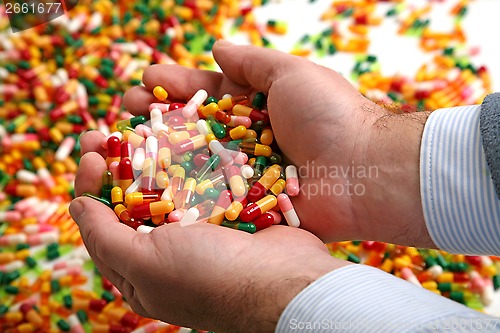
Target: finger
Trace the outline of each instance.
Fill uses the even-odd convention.
[[[223,40],[219,40],[214,45],[212,51],[215,59],[221,68],[224,74],[239,85],[247,86],[248,85],[260,91],[267,92],[274,81],[288,71],[292,71],[296,68],[303,66],[309,62],[302,58],[271,49],[260,48],[252,46],[238,46]]]
[[[81,148],[81,156],[88,152],[96,152],[100,154],[100,155],[104,157],[106,153],[106,149],[103,148],[101,143],[105,136],[102,132],[94,130],[95,131],[90,131],[83,134],[79,139]]]
[[[146,241],[150,238],[136,232],[131,228],[120,222],[113,211],[108,207],[91,198],[81,197],[73,200],[69,208],[70,214],[78,225],[85,245],[91,257],[99,259],[103,264],[111,269],[124,278],[132,283],[137,279],[137,274],[146,268],[142,266],[145,251]]]
[[[142,86],[135,86],[125,92],[123,99],[123,103],[126,110],[135,115],[149,115],[149,105],[152,103],[157,103],[158,101],[152,93],[152,89],[149,90]]]
[[[76,174],[75,183],[74,190],[75,188],[75,194],[77,197],[81,195],[86,192],[91,193],[95,195],[99,195],[102,185],[102,175],[105,170],[107,170],[107,166],[105,161],[102,156],[95,152],[88,152],[81,158],[79,167]]]
[[[228,93],[234,95],[247,94],[251,91],[249,86],[242,86],[233,82],[219,72],[205,70],[193,69],[177,65],[154,65],[149,67],[144,71],[143,78],[143,82],[148,90],[152,91],[154,87],[159,85],[165,88],[169,94],[169,100],[187,101],[200,89],[206,90],[210,96],[221,98],[223,94]]]

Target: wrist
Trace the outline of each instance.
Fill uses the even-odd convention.
[[[367,239],[395,243],[403,245],[425,247],[435,247],[428,233],[423,214],[420,191],[420,149],[422,136],[425,124],[430,112],[420,112],[407,114],[397,114],[387,113],[377,119],[369,129],[368,141],[365,145],[365,154],[361,159],[366,167],[373,171],[370,175],[362,180],[366,190],[365,195],[358,197],[354,209],[358,218],[363,221],[367,221],[363,239]]]

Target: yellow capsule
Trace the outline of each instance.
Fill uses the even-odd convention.
[[[215,114],[219,109],[219,107],[217,103],[213,102],[207,105],[202,107],[201,110],[202,114],[206,117],[209,115],[215,115]]]
[[[454,276],[452,272],[445,272],[443,273],[437,277],[437,282],[442,283],[444,283],[449,282],[449,283],[453,282],[454,278]]]
[[[383,261],[383,262],[381,266],[380,265],[380,269],[388,273],[390,273],[392,271],[393,267],[393,261],[391,259],[387,258]]]
[[[168,96],[168,92],[162,87],[161,86],[157,86],[153,89],[153,93],[156,98],[160,101],[164,101],[166,100]]]
[[[116,204],[123,203],[124,199],[123,191],[120,186],[116,186],[112,188],[111,193],[111,200],[113,204]]]
[[[212,141],[217,139],[215,135],[212,133],[208,134],[205,137],[205,139],[207,143],[207,145]]]
[[[247,133],[247,129],[245,126],[241,125],[238,126],[230,130],[229,133],[230,137],[234,140],[237,140],[244,137]]]
[[[436,281],[425,281],[421,283],[423,288],[430,290],[436,290],[438,286],[438,285]]]
[[[276,196],[278,196],[278,194],[282,193],[286,185],[286,181],[282,179],[279,179],[271,186],[270,191]]]
[[[274,137],[272,129],[269,127],[267,127],[262,130],[260,138],[260,142],[265,145],[271,145],[274,139]]]
[[[169,186],[169,178],[167,172],[166,172],[162,170],[156,173],[156,183],[159,188],[164,189]]]
[[[57,128],[56,127],[52,127],[49,131],[49,135],[53,142],[60,144],[64,138],[64,136],[62,132]]]
[[[256,131],[255,131],[251,129],[247,129],[243,137],[241,138],[244,139],[255,139],[257,138],[257,134]],[[240,126],[242,126],[241,124]]]
[[[14,324],[18,323],[22,321],[24,317],[22,312],[20,311],[16,311],[12,312],[8,312],[4,314],[4,318],[6,322],[10,324]]]

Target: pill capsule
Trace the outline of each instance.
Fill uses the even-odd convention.
[[[401,277],[407,281],[418,286],[422,286],[420,282],[415,275],[412,270],[409,267],[405,267],[401,269]]]
[[[197,135],[195,136],[190,138],[179,142],[172,146],[172,150],[175,154],[180,155],[184,154],[185,152],[192,151],[199,149],[207,145],[207,141],[206,141],[204,136],[202,135]]]
[[[237,219],[247,203],[248,202],[246,197],[236,197],[238,198],[233,198],[233,200],[229,206],[226,210],[225,214],[225,218],[230,221],[233,221]]]
[[[134,218],[138,219],[142,219],[150,217],[155,215],[167,214],[174,210],[174,206],[173,202],[167,201],[159,201],[155,202],[144,203],[133,207],[130,215]]]
[[[71,136],[67,136],[61,143],[55,154],[55,157],[56,161],[62,161],[64,160],[70,155],[74,148],[76,144],[76,142],[75,138]]]
[[[250,202],[254,202],[265,196],[266,193],[271,187],[280,177],[280,165],[274,165],[269,168],[257,182],[255,182],[248,192],[247,197]]]
[[[247,191],[247,186],[246,188],[245,182],[240,172],[240,168],[234,165],[233,165],[228,168],[223,170],[226,170],[226,179],[229,184],[229,187],[232,192],[234,196],[239,197],[245,196]]]
[[[248,97],[243,95],[242,95],[237,96],[224,98],[218,101],[218,105],[221,110],[231,110],[235,105],[240,104],[244,104],[248,102]]]
[[[232,115],[231,117],[230,115],[230,121],[227,123],[226,124],[230,127],[236,127],[241,125],[248,129],[249,128],[250,128],[252,124],[252,120],[248,117],[244,116],[236,116]]]
[[[141,187],[143,191],[148,192],[152,192],[156,187],[156,164],[157,164],[154,158],[150,157],[149,157],[145,159],[142,170],[142,176]]]
[[[125,190],[133,183],[134,179],[134,175],[132,167],[132,163],[128,157],[124,158],[123,157],[119,163],[119,173],[120,177],[119,181],[119,185],[123,191],[127,191]]]
[[[256,232],[258,230],[257,229],[254,223],[245,223],[229,221],[222,221],[221,226],[227,227],[238,230],[244,231],[252,234]]]
[[[254,220],[261,215],[266,212],[273,208],[277,203],[277,198],[273,195],[268,195],[263,198],[255,202],[250,204],[242,210],[239,216],[240,220],[244,222],[249,222]]]
[[[165,189],[169,184],[169,178],[168,173],[162,170],[161,170],[157,172],[155,177],[156,181],[156,184],[159,189]]]
[[[114,186],[111,191],[111,201],[114,205],[115,204],[123,203],[124,197],[123,191],[121,187],[117,186]]]
[[[159,199],[159,194],[155,193],[151,193],[133,192],[135,193],[130,193],[125,196],[125,202],[127,205],[131,205],[133,206],[141,204],[148,202],[155,201]]]
[[[220,225],[223,222],[225,213],[227,209],[231,203],[232,197],[231,191],[227,190],[223,190],[225,191],[221,191],[213,209],[210,216],[208,220],[208,224],[209,223]]]
[[[289,165],[285,168],[286,186],[286,191],[289,196],[295,196],[299,194],[300,189],[298,177],[297,168],[293,165]]]
[[[13,196],[26,197],[31,197],[36,195],[37,193],[37,188],[35,185],[31,184],[15,184],[9,183],[11,184],[6,185],[4,189],[4,192],[8,194]]]
[[[271,213],[273,211],[271,210],[256,218],[252,223],[256,226],[256,231],[262,230],[274,224],[276,224],[275,221],[275,215]]]
[[[299,227],[300,225],[300,221],[296,212],[291,202],[291,201],[287,195],[283,193],[280,193],[277,198],[279,206],[289,226],[295,227]]]
[[[196,193],[203,195],[206,190],[210,188],[213,188],[226,185],[225,184],[225,177],[222,171],[218,170],[210,175],[210,178],[206,179],[202,181],[198,184],[196,186]]]
[[[201,89],[199,89],[183,108],[182,111],[182,115],[187,119],[192,118],[196,113],[198,109],[208,97],[208,93],[205,90]]]
[[[109,201],[111,201],[111,191],[113,187],[113,179],[112,174],[109,170],[105,170],[102,175],[102,180],[101,193],[102,197]]]
[[[114,211],[120,220],[122,222],[130,227],[134,228],[132,229],[137,229],[143,223],[133,218],[128,210],[123,204],[119,204],[115,206]]]
[[[174,171],[173,176],[170,183],[172,187],[172,194],[175,198],[175,196],[178,192],[182,190],[185,178],[185,169],[179,166]]]
[[[229,131],[229,133],[230,137],[234,140],[237,140],[244,137],[245,136],[247,132],[247,128],[245,126],[241,125],[240,125],[236,127],[235,127]]]
[[[218,106],[217,103],[213,102],[210,103],[206,105],[201,108],[201,113],[206,117],[210,115],[214,116],[219,111],[220,111]],[[221,112],[224,114],[225,114],[222,110]]]
[[[226,131],[223,125],[218,122],[213,115],[208,115],[206,121],[216,138],[221,139],[223,139],[226,135]]]
[[[133,148],[137,148],[136,149],[142,146],[145,142],[145,138],[132,131],[128,130],[127,130],[123,132],[123,140],[132,144]]]
[[[239,104],[236,104],[232,109],[232,113],[237,116],[244,116],[248,117],[254,122],[261,121],[264,123],[269,123],[269,116],[265,113],[247,106]]]
[[[239,144],[239,148],[245,153],[250,155],[261,156],[269,157],[272,153],[272,149],[268,146],[256,143],[243,142]]]
[[[285,184],[286,184],[285,180],[281,179],[278,179],[271,187],[269,190],[270,190],[270,192],[276,196],[277,196],[281,193],[282,193],[285,188]]]
[[[20,310],[24,315],[25,320],[26,320],[34,326],[34,327],[39,328],[43,326],[45,322],[43,318],[39,313],[39,312],[34,309],[32,304],[27,303],[25,303],[21,305]]]
[[[189,208],[191,201],[193,198],[195,191],[196,183],[196,179],[190,177],[186,179],[184,183],[183,190],[180,192],[178,194],[174,199],[175,207],[179,207],[181,209],[185,209]],[[175,198],[179,197],[179,203],[178,205]]]
[[[155,86],[153,90],[153,93],[156,98],[160,101],[165,101],[168,97],[168,93],[163,87],[159,86]]]
[[[262,131],[259,140],[262,143],[260,144],[269,145],[267,146],[271,145],[274,139],[274,137],[272,129],[270,127],[265,127]]]
[[[210,175],[210,173],[214,171],[220,163],[221,159],[219,155],[212,155],[201,168],[198,172],[196,176],[196,180],[199,182],[203,181],[206,177]]]
[[[182,218],[179,222],[182,228],[183,227],[187,226],[197,223],[198,218],[199,216],[199,212],[197,208],[193,207],[187,210]]]
[[[137,126],[141,124],[144,124],[147,120],[145,116],[141,115],[133,117],[132,117],[128,119],[121,120],[117,122],[116,127],[119,131],[123,132],[127,130],[133,130]]]
[[[214,115],[216,120],[222,123],[227,125],[231,120],[231,116],[227,113],[226,112],[221,110],[217,110]],[[239,126],[237,125],[235,126],[230,126],[233,127]],[[218,109],[218,106],[217,107]]]
[[[112,182],[113,186],[119,186],[120,177],[119,170],[119,162],[118,162],[115,161],[111,163],[108,168],[111,173],[112,177]]]
[[[144,148],[137,148],[134,153],[133,156],[132,161],[132,165],[133,169],[138,171],[142,171],[143,167],[146,157]]]
[[[220,157],[220,162],[223,167],[227,167],[233,164],[234,163],[234,159],[231,154],[231,150],[225,149],[223,145],[218,141],[214,140],[209,143],[209,148],[212,152]]]

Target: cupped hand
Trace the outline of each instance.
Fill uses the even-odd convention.
[[[280,315],[292,298],[310,283],[330,271],[349,263],[331,257],[323,243],[313,235],[303,230],[284,226],[276,226],[251,234],[207,223],[199,223],[182,228],[177,222],[156,227],[150,234],[142,234],[119,222],[114,212],[106,206],[90,198],[80,197],[71,202],[70,213],[79,226],[85,244],[99,271],[111,281],[123,294],[135,312],[141,315],[158,319],[177,325],[220,332],[273,332]],[[100,143],[104,136],[95,130],[81,137],[82,157],[75,181],[75,191],[77,196],[87,192],[99,195],[102,172],[107,169]]]
[[[301,220],[301,227],[312,232],[326,242],[338,240],[359,239],[390,240],[392,235],[400,232],[394,223],[386,225],[382,237],[380,225],[374,225],[372,218],[366,218],[364,206],[355,192],[366,191],[362,183],[366,179],[356,179],[358,166],[368,170],[366,154],[372,126],[386,111],[364,97],[346,80],[333,70],[318,65],[305,59],[273,50],[247,46],[237,46],[219,40],[213,47],[213,54],[223,73],[191,69],[176,65],[155,65],[147,68],[143,76],[144,87],[135,87],[128,91],[124,98],[125,107],[134,114],[147,114],[149,104],[156,101],[152,93],[154,86],[161,85],[168,91],[170,100],[187,100],[199,89],[206,89],[211,97],[221,98],[223,94],[254,96],[258,92],[264,92],[267,96],[268,111],[276,142],[286,159],[298,168],[301,187],[300,194],[291,199]]]

